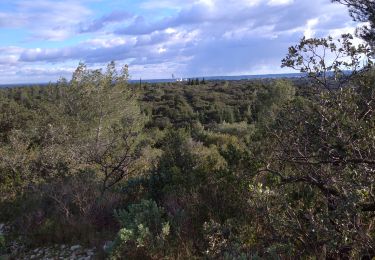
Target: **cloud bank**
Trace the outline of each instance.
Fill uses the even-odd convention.
[[[69,77],[79,61],[85,61],[89,66],[99,67],[113,59],[121,64],[128,63],[133,78],[169,78],[172,73],[180,77],[274,73],[284,72],[280,67],[280,61],[286,53],[288,46],[295,44],[301,37],[325,36],[352,29],[355,25],[351,20],[346,9],[327,0],[230,0],[170,1],[166,0],[156,1],[119,1],[82,0],[70,1],[37,0],[33,1],[19,0],[13,1],[3,0],[0,4],[0,35],[4,42],[0,44],[0,84],[23,82],[38,82],[55,81],[61,76]]]

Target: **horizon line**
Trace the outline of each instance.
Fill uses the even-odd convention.
[[[278,76],[289,75],[291,79],[293,76],[291,75],[303,75],[303,73],[297,72],[293,72],[291,73],[280,73],[258,74],[253,74],[231,75],[227,75],[217,76],[219,75],[211,76],[198,76],[186,77],[164,78],[144,78],[140,77],[139,79],[134,79],[130,78],[128,82],[137,82],[141,80],[145,82],[148,81],[156,81],[160,82],[160,83],[164,81],[167,82],[175,82],[179,79],[194,79],[199,78],[197,79],[203,78],[209,80],[224,80],[224,78],[238,78],[232,80],[241,80],[252,79],[249,77],[256,77],[253,79],[260,78],[272,78],[276,76]],[[57,83],[57,79],[55,82],[50,81],[48,82],[28,83],[24,82],[20,83],[10,83],[0,84],[0,87],[12,86],[43,85],[53,84]],[[240,77],[244,77],[245,78],[240,78]]]

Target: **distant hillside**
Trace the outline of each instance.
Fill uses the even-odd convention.
[[[249,75],[227,76],[216,76],[202,77],[204,76],[196,77],[189,77],[192,78],[197,78],[201,79],[204,78],[207,80],[224,80],[233,81],[237,80],[258,79],[265,79],[270,78],[268,79],[287,78],[297,78],[302,77],[305,75],[302,73],[285,73],[283,74],[269,74],[253,75]],[[9,87],[32,86],[36,86],[47,85],[50,83],[32,83],[34,84],[26,83],[20,83],[18,84],[0,84],[0,88]],[[160,83],[175,82],[179,79],[142,79],[142,82],[155,83]],[[133,79],[129,82],[136,83],[134,82],[139,82],[140,79]],[[189,78],[181,78],[186,80]]]

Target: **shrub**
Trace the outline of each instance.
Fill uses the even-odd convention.
[[[168,222],[163,208],[157,206],[156,202],[149,200],[143,200],[138,204],[133,204],[129,206],[127,210],[115,210],[115,216],[121,226],[113,245],[110,249],[110,259],[122,259],[125,255],[128,257],[144,257],[159,258],[162,251],[163,253],[170,231],[170,226]],[[137,249],[126,250],[135,245]]]
[[[6,243],[4,235],[0,234],[0,254],[4,253],[6,250]]]

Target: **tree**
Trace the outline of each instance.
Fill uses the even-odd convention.
[[[0,154],[4,154],[0,160],[0,169],[12,176],[22,179],[25,184],[38,184],[75,175],[82,172],[93,172],[101,181],[101,192],[103,193],[121,181],[135,171],[135,165],[140,155],[140,148],[141,134],[145,120],[139,109],[136,93],[130,87],[127,82],[129,76],[127,65],[119,73],[116,71],[115,62],[110,62],[105,73],[100,70],[90,70],[81,62],[73,74],[71,81],[62,80],[57,85],[46,88],[45,100],[39,102],[34,109],[30,110],[28,115],[21,110],[22,106],[18,106],[19,114],[25,114],[25,118],[34,118],[31,122],[24,120],[28,125],[23,129],[22,124],[14,119],[11,125],[8,119],[12,110],[16,111],[14,105],[5,103],[0,108],[4,110],[4,120],[0,119],[0,127],[5,130],[0,136],[2,140]]]
[[[260,175],[268,175],[268,182],[263,183],[269,190],[267,198],[258,194],[260,198],[270,200],[271,206],[266,211],[270,218],[270,224],[280,236],[280,240],[292,242],[294,250],[300,246],[310,254],[319,254],[324,252],[325,256],[343,256],[347,254],[352,257],[363,255],[374,249],[373,220],[371,216],[375,210],[374,189],[373,185],[375,181],[373,173],[375,169],[375,155],[374,130],[375,108],[373,103],[375,90],[373,84],[375,79],[373,70],[364,77],[359,77],[344,89],[330,92],[322,92],[309,98],[297,98],[281,111],[268,138],[267,145],[272,148],[267,150],[264,168],[259,171]]]
[[[127,82],[129,77],[127,65],[123,67],[119,74],[116,70],[115,63],[111,62],[107,67],[106,73],[102,73],[101,70],[88,70],[84,64],[80,64],[74,73],[71,81],[66,90],[66,95],[61,104],[61,111],[65,112],[69,115],[70,127],[74,129],[74,138],[80,144],[78,149],[85,164],[89,167],[100,170],[103,177],[102,192],[110,188],[132,173],[132,167],[136,160],[139,152],[138,145],[142,128],[145,121],[138,105],[136,93],[130,88]]]
[[[332,2],[337,2],[343,4],[349,8],[349,12],[354,21],[369,23],[366,25],[357,29],[357,35],[359,36],[367,42],[374,48],[375,46],[375,0],[332,0]]]
[[[263,165],[256,178],[264,180],[250,189],[253,194],[252,204],[263,215],[267,215],[267,226],[275,235],[277,241],[293,250],[298,250],[300,255],[312,255],[322,258],[360,258],[364,256],[372,256],[374,251],[374,241],[373,214],[375,210],[374,181],[373,173],[375,164],[374,122],[374,92],[375,73],[373,68],[372,53],[374,32],[372,23],[374,6],[374,1],[348,0],[333,0],[347,5],[353,18],[358,21],[370,21],[370,27],[363,27],[359,33],[368,43],[355,46],[352,42],[353,36],[346,34],[342,35],[341,39],[335,40],[330,37],[319,39],[302,39],[298,45],[289,48],[289,53],[282,62],[282,66],[299,70],[313,79],[313,85],[316,91],[305,97],[295,97],[278,114],[272,129],[267,135],[267,147],[261,160]]]
[[[289,51],[286,57],[282,61],[282,67],[287,67],[295,69],[302,73],[306,73],[311,78],[322,87],[329,89],[340,86],[360,71],[371,67],[373,63],[370,56],[372,52],[370,46],[362,43],[357,46],[352,44],[353,36],[349,34],[343,34],[340,39],[335,40],[331,37],[318,39],[309,39],[303,38],[298,45],[289,47]]]

